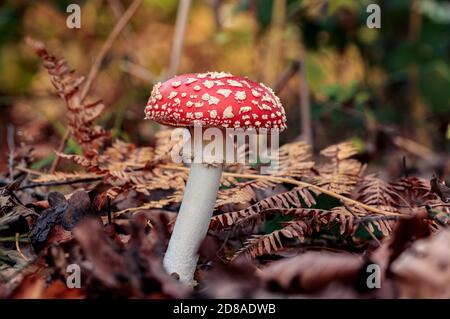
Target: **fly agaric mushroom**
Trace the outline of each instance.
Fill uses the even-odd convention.
[[[246,78],[237,77],[223,72],[209,72],[205,73],[180,75],[155,85],[145,109],[146,118],[170,126],[191,128],[195,126],[207,127],[215,127],[224,129],[263,130],[282,132],[286,127],[286,115],[279,99],[270,88],[261,83],[256,83]],[[207,232],[218,192],[222,170],[222,164],[198,163],[193,162],[191,166],[182,202],[163,262],[166,270],[169,274],[176,273],[181,281],[191,283],[198,259],[198,249]]]

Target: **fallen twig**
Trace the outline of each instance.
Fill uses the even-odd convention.
[[[125,27],[139,6],[142,2],[142,0],[134,0],[132,4],[128,8],[117,22],[115,26],[109,35],[107,39],[101,48],[94,61],[89,71],[87,79],[81,91],[79,99],[79,104],[81,104],[86,97],[100,69],[102,61],[103,61],[107,53],[111,48],[114,42]],[[57,151],[62,153],[71,135],[71,131],[67,130],[62,139],[60,144]],[[59,164],[60,158],[56,157],[51,166],[49,173],[53,173]]]
[[[14,179],[14,155],[15,151],[14,132],[14,125],[10,124],[7,129],[7,141],[9,153],[8,165],[9,173],[9,177],[12,182]]]
[[[189,11],[191,3],[191,0],[180,0],[177,15],[174,35],[169,67],[165,75],[165,78],[169,78],[176,74],[179,66],[181,57],[186,28]]]

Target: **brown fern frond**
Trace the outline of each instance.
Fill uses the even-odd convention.
[[[144,167],[146,163],[154,158],[154,150],[150,147],[142,147],[138,148],[133,144],[124,142],[120,140],[116,140],[113,145],[107,148],[97,159],[99,165],[102,169],[110,171],[126,171],[132,169],[140,169]]]
[[[320,153],[324,156],[336,161],[340,161],[346,159],[347,159],[357,154],[358,152],[353,142],[349,141],[341,143],[333,145],[332,145],[322,150]]]
[[[260,180],[256,179],[251,181],[243,182],[239,182],[236,178],[232,177],[222,176],[221,185],[225,187],[230,187],[223,189],[219,190],[215,207],[216,209],[222,206],[229,204],[249,204],[250,206],[251,201],[256,200],[256,194],[255,190],[260,189],[262,190],[270,187],[274,187],[278,184],[269,180]]]
[[[357,199],[365,204],[377,207],[383,207],[386,209],[390,207],[392,212],[394,210],[393,206],[397,205],[400,201],[404,204],[405,200],[393,189],[392,185],[378,178],[374,175],[368,175],[363,178],[360,189],[358,190]]]
[[[277,170],[272,172],[273,176],[286,176],[292,178],[301,178],[310,174],[315,162],[311,161],[311,153],[310,146],[303,142],[297,141],[281,146],[278,153],[278,157],[273,157],[274,162],[273,165],[277,167]],[[271,187],[275,187],[279,182],[268,180],[256,179],[252,181],[240,182],[234,178],[223,178],[222,185],[230,188],[219,191],[218,196],[218,200],[216,204],[216,208],[231,203],[248,203],[256,199],[254,189],[265,189]],[[250,174],[257,174],[256,169],[252,167],[236,165],[227,166],[232,171],[239,173]]]
[[[283,215],[290,215],[294,217],[291,221],[283,223],[284,227],[265,235],[253,235],[244,243],[243,247],[236,252],[232,260],[243,254],[248,254],[253,257],[274,253],[284,248],[283,243],[285,240],[296,239],[303,243],[305,236],[311,236],[314,231],[318,232],[324,227],[329,227],[336,223],[340,225],[340,233],[350,235],[354,234],[356,227],[355,219],[353,215],[346,211],[342,206],[337,209],[329,210],[305,208],[299,208],[272,210],[268,210],[265,212],[277,211]]]
[[[406,177],[402,178],[398,181],[391,183],[392,188],[409,203],[410,206],[415,206],[422,205],[430,201],[438,199],[437,195],[431,192],[431,188],[429,182],[425,179],[414,177]]]
[[[311,146],[302,141],[295,141],[297,142],[288,143],[284,145],[279,148],[278,157],[278,161],[276,161],[279,167],[277,171],[272,173],[276,176],[288,176],[292,178],[300,178],[305,176],[311,174],[311,170],[314,166],[315,162],[311,160]]]
[[[282,216],[292,216],[295,220],[299,219],[308,221],[313,229],[314,229],[318,232],[323,226],[328,225],[335,221],[341,222],[345,219],[340,219],[341,215],[350,220],[349,226],[353,226],[353,216],[345,211],[328,210],[311,208],[284,208],[280,209],[270,209],[261,211],[259,215],[250,215],[249,217],[242,219],[235,223],[235,226],[241,226],[252,222],[256,222],[260,219],[265,218],[276,213],[280,214]],[[347,221],[343,224],[346,225]]]
[[[351,141],[342,143],[330,146],[321,151],[321,154],[327,158],[328,162],[318,167],[317,170],[320,175],[314,178],[316,184],[330,191],[341,194],[349,194],[360,180],[365,169],[365,166],[356,160],[349,158],[357,153],[357,149]]]
[[[180,191],[184,190],[186,180],[188,173],[161,169],[157,166],[150,165],[149,169],[145,168],[147,162],[154,160],[154,150],[149,147],[136,148],[133,144],[126,143],[118,140],[95,159],[89,159],[80,155],[58,153],[58,155],[64,158],[69,159],[84,167],[90,172],[95,173],[104,177],[105,181],[109,181],[113,187],[125,187],[150,196],[151,191],[158,190],[167,190]],[[116,197],[112,195],[107,195],[111,198]]]
[[[247,184],[248,185],[239,185],[232,188],[225,189],[218,191],[217,198],[215,206],[216,210],[219,207],[229,204],[249,204],[256,198],[256,194],[251,185]]]
[[[371,216],[369,212],[362,208],[353,205],[353,206],[343,203],[343,206],[337,207],[332,210],[339,210],[344,209],[351,213],[356,220],[354,222],[352,219],[353,225],[353,232],[361,225],[363,226],[372,238],[380,244],[378,239],[375,233],[375,227],[381,232],[384,237],[389,236],[392,232],[392,227],[395,222],[401,218],[400,216],[379,216],[384,218],[377,218],[378,216]],[[397,210],[391,206],[378,206],[385,211],[392,211]],[[342,234],[342,228],[341,231]]]
[[[230,227],[242,220],[248,220],[253,218],[257,218],[262,211],[273,209],[294,208],[298,208],[302,207],[302,202],[309,207],[316,204],[314,196],[319,194],[315,191],[306,188],[296,187],[290,191],[270,196],[244,209],[237,211],[224,213],[219,215],[213,216],[211,221],[210,228],[216,230]]]
[[[276,252],[284,248],[282,242],[282,238],[287,239],[297,239],[301,242],[305,240],[305,235],[311,234],[311,227],[305,222],[300,220],[296,220],[285,223],[287,224],[282,229],[274,231],[272,233],[264,235],[254,235],[245,242],[242,248],[235,253],[231,260],[232,261],[241,255],[247,254],[254,258],[255,257]]]
[[[102,174],[106,173],[106,172],[100,169],[100,168],[94,159],[90,159],[86,157],[81,155],[71,154],[66,154],[57,152],[56,154],[60,157],[66,159],[70,160],[79,165],[87,169],[88,171],[93,172],[100,174]]]
[[[97,156],[98,152],[110,138],[110,133],[105,131],[102,127],[92,124],[100,115],[104,109],[104,105],[100,100],[92,103],[87,104],[83,103],[80,94],[80,87],[84,80],[84,77],[75,77],[66,60],[62,58],[58,58],[47,51],[43,43],[27,37],[27,44],[31,46],[39,57],[43,60],[43,64],[51,78],[51,81],[57,92],[58,96],[64,100],[67,110],[67,116],[69,128],[72,135],[83,150],[83,154],[88,158],[93,158]]]
[[[116,217],[126,213],[130,213],[135,212],[147,210],[163,208],[163,207],[174,203],[178,203],[181,202],[183,196],[183,192],[175,192],[175,193],[169,196],[164,197],[158,200],[151,201],[142,205],[138,207],[134,207],[126,208],[122,210],[118,211],[113,214]]]
[[[173,130],[168,129],[157,132],[155,135],[156,139],[156,145],[154,150],[155,156],[155,161],[158,162],[164,161],[171,162],[171,153],[174,152],[178,154],[181,148],[183,141],[179,135],[172,136]]]
[[[393,224],[395,224],[400,218],[397,216],[367,216],[361,218],[356,221],[356,225],[365,224],[370,229],[374,230],[373,225],[375,225],[378,229],[383,235],[383,236],[387,237],[392,233],[393,229],[392,230]]]
[[[326,216],[329,220],[328,224],[333,221],[336,221],[339,225],[339,231],[341,235],[347,234],[348,235],[353,234],[356,229],[355,222],[356,218],[362,214],[366,213],[353,206],[349,212],[350,207],[347,205],[345,206],[340,206],[332,208],[330,212],[330,216]]]
[[[333,192],[341,194],[350,194],[360,180],[366,167],[358,161],[351,159],[345,159],[341,161],[334,161],[322,165],[317,168],[317,170],[320,174],[319,176],[315,176],[313,179],[317,185]]]
[[[38,177],[31,179],[30,180],[35,183],[61,182],[69,181],[73,180],[86,179],[98,177],[98,174],[79,172],[72,173],[60,172],[56,172],[52,174],[43,174],[38,176]]]

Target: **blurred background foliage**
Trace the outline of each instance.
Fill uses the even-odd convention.
[[[191,5],[178,73],[213,71],[226,71],[266,83],[277,88],[288,115],[288,129],[281,137],[283,143],[302,137],[300,103],[302,71],[306,80],[315,150],[346,139],[353,139],[363,151],[362,160],[371,161],[373,170],[382,168],[387,176],[400,176],[402,157],[406,157],[410,169],[427,178],[435,170],[447,177],[449,172],[450,66],[450,4],[446,1],[431,0],[361,1],[345,0],[194,0]],[[97,52],[130,2],[125,0],[51,1],[5,0],[0,4],[0,151],[7,155],[6,128],[12,124],[16,131],[17,141],[34,146],[35,168],[43,168],[49,164],[65,130],[65,107],[54,92],[48,77],[39,60],[25,43],[23,38],[30,36],[43,41],[54,54],[65,57],[77,74],[86,74]],[[158,125],[143,120],[143,110],[153,84],[163,79],[168,69],[179,0],[145,0],[108,53],[93,87],[92,98],[101,98],[108,107],[100,123],[111,130],[120,138],[142,145],[152,140]],[[81,5],[81,29],[66,28],[66,8],[71,2]],[[381,6],[381,28],[369,29],[365,22],[370,15],[365,8],[373,2]],[[69,141],[66,152],[79,152],[76,142]],[[1,156],[0,170],[5,171],[7,156]]]

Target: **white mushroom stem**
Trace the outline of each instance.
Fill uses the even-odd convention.
[[[222,164],[217,164],[213,165],[198,163],[192,163],[183,199],[163,262],[165,269],[169,274],[178,273],[180,281],[191,284],[198,259],[198,250],[207,232],[214,207],[218,190],[220,185],[220,181],[222,170]]]

